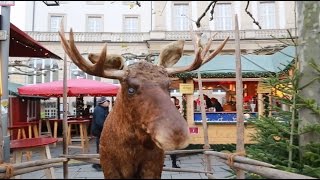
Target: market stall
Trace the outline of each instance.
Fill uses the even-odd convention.
[[[236,96],[235,57],[231,55],[220,55],[201,67],[200,70],[202,81],[203,93],[210,98],[216,98],[223,107],[223,111],[217,112],[212,108],[206,108],[206,115],[208,127],[209,144],[235,144],[237,135],[236,132]],[[243,110],[245,121],[245,136],[244,140],[246,144],[251,143],[250,134],[255,133],[255,131],[247,120],[261,116],[264,111],[264,107],[262,95],[270,93],[271,89],[265,89],[262,85],[263,78],[282,73],[287,74],[294,56],[294,48],[289,46],[272,55],[241,55],[242,63],[243,95]],[[185,116],[189,124],[191,136],[191,144],[201,144],[203,141],[203,133],[202,120],[200,108],[196,103],[199,97],[199,85],[196,71],[188,73],[180,74],[173,78],[179,78],[174,81],[180,84],[189,85],[190,88],[188,92],[180,90],[180,94],[186,97],[186,107]],[[177,66],[181,66],[190,62],[191,56],[184,56]]]

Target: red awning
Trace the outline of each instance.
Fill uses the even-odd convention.
[[[67,95],[68,97],[81,96],[79,95],[88,96],[116,96],[117,93],[120,88],[120,86],[109,83],[92,80],[84,79],[69,79],[71,80],[67,80]],[[50,97],[62,97],[63,95],[63,81],[61,80],[62,81],[57,81],[46,83],[30,85],[26,85],[18,88],[18,91],[19,95],[45,96]]]
[[[9,56],[12,57],[39,57],[46,58],[63,59],[50,51],[44,47],[42,45],[27,34],[11,23],[10,24],[10,47]]]

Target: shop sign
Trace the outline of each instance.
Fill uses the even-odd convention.
[[[181,94],[193,94],[194,92],[194,84],[180,83],[179,85],[179,89]]]
[[[257,89],[257,93],[271,93],[272,88],[269,86],[268,86],[261,82],[259,82],[258,85]]]
[[[190,134],[199,134],[199,130],[198,127],[189,127],[189,130]]]

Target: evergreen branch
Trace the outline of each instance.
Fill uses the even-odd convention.
[[[288,42],[286,42],[283,40],[278,38],[273,35],[271,35],[269,36],[280,42],[286,45],[287,46],[291,46],[293,45]],[[286,39],[285,38],[285,40],[286,40]]]
[[[320,80],[320,77],[316,77],[315,79],[314,77],[311,81],[304,85],[299,88],[299,90],[301,90],[305,88],[313,83],[318,80]]]

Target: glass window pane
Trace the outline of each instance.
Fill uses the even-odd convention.
[[[261,25],[262,29],[274,29],[276,24],[275,23],[275,2],[260,2],[259,9],[259,22]]]
[[[189,29],[189,21],[188,17],[191,18],[188,16],[189,12],[189,4],[183,4],[177,3],[179,4],[174,4],[173,11],[173,30],[180,31],[184,31]]]
[[[124,32],[138,32],[139,30],[139,21],[138,17],[125,17],[124,22]]]
[[[102,32],[103,30],[103,20],[101,16],[88,16],[88,22],[87,26],[88,32]]]
[[[232,30],[233,25],[232,24],[232,18],[231,3],[217,3],[216,6],[214,16],[215,30]]]
[[[43,74],[44,78],[44,82],[50,82],[50,73],[51,75],[50,71],[44,71],[44,76]]]
[[[63,17],[64,16],[60,16],[54,15],[55,16],[51,16],[50,19],[50,27],[49,31],[54,32],[58,32],[60,27],[60,23]]]

